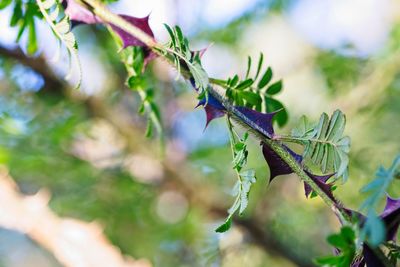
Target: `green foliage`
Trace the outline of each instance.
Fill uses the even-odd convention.
[[[341,267],[346,267],[350,266],[356,254],[356,237],[355,232],[350,226],[345,226],[341,228],[340,233],[331,235],[326,239],[331,245],[340,250],[340,253],[336,256],[328,256],[316,259],[316,263],[322,266]]]
[[[388,254],[388,259],[393,266],[395,266],[397,262],[400,258],[400,247],[396,244],[392,242],[389,242],[385,244],[389,251]]]
[[[78,55],[78,45],[74,35],[71,31],[70,18],[63,12],[63,8],[59,0],[36,0],[37,4],[39,7],[40,11],[55,35],[61,44],[64,44],[67,49],[68,54],[69,58],[69,72],[66,77],[68,80],[72,74],[73,69],[72,66],[72,58],[76,61],[78,68],[79,79],[76,88],[79,88],[81,83],[82,77],[82,73],[81,66]]]
[[[367,214],[367,219],[361,231],[361,236],[363,240],[367,238],[370,245],[375,246],[380,244],[384,241],[385,235],[385,228],[381,219],[376,216],[375,210],[380,201],[385,197],[390,185],[400,170],[400,154],[394,160],[391,166],[387,170],[382,166],[379,167],[375,175],[375,179],[363,187],[360,191],[362,193],[368,193],[370,194],[366,200],[362,203],[361,210],[366,210]]]
[[[144,53],[143,48],[139,47],[128,47],[121,52],[121,56],[125,66],[128,73],[127,86],[134,91],[138,93],[141,99],[141,103],[139,109],[139,114],[147,114],[148,120],[146,134],[147,137],[152,137],[154,127],[161,139],[163,136],[163,129],[161,121],[161,116],[157,105],[154,100],[154,91],[149,85],[150,83],[144,74]]]
[[[230,229],[232,222],[232,216],[238,211],[240,216],[248,206],[248,200],[249,194],[251,187],[256,181],[255,171],[251,169],[243,171],[243,169],[247,163],[248,152],[246,142],[248,138],[248,133],[245,133],[241,139],[234,130],[232,125],[228,117],[227,119],[228,127],[230,131],[230,136],[231,146],[233,158],[232,165],[233,163],[233,169],[236,171],[238,179],[232,191],[232,195],[236,196],[235,200],[233,204],[228,211],[228,216],[224,223],[216,229],[216,232],[225,232]]]
[[[196,87],[201,95],[207,88],[209,83],[209,79],[207,73],[203,68],[201,64],[200,51],[191,51],[189,47],[189,43],[187,38],[183,36],[183,34],[179,26],[175,26],[173,29],[166,24],[164,24],[168,32],[171,39],[170,42],[165,45],[165,51],[171,55],[179,74],[181,73],[182,67],[189,72],[194,81]]]
[[[22,36],[27,30],[28,40],[26,50],[29,54],[33,54],[37,51],[38,47],[37,43],[35,23],[35,18],[41,18],[41,14],[36,4],[35,0],[30,0],[26,1],[18,0],[14,1],[10,0],[0,0],[0,10],[5,8],[13,4],[13,11],[12,16],[10,22],[10,27],[18,27],[17,41],[18,43]]]
[[[287,123],[288,117],[287,111],[281,102],[273,97],[283,89],[283,82],[280,80],[271,84],[273,73],[271,67],[268,67],[262,75],[260,76],[263,65],[264,57],[262,53],[261,53],[257,64],[256,73],[253,79],[249,77],[251,71],[252,63],[251,57],[248,57],[247,69],[245,78],[241,81],[238,75],[237,75],[225,81],[218,80],[218,83],[226,88],[226,95],[235,105],[248,107],[261,112],[273,112],[281,109],[281,111],[275,115],[274,120],[282,127]]]
[[[318,67],[321,71],[325,78],[330,91],[331,92],[336,95],[340,93],[350,89],[359,79],[362,73],[363,69],[366,66],[367,60],[362,58],[341,55],[332,51],[321,51],[316,58],[316,62]]]
[[[299,123],[292,131],[292,136],[288,138],[303,144],[305,147],[303,154],[304,158],[319,166],[323,174],[334,171],[337,177],[343,176],[344,182],[348,176],[348,154],[350,147],[350,138],[347,136],[343,136],[346,121],[345,116],[341,111],[336,110],[330,118],[324,112],[321,116],[318,124],[311,124],[306,117],[302,116]]]

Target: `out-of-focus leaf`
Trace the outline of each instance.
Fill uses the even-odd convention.
[[[339,254],[335,256],[328,256],[316,259],[316,263],[322,266],[341,267],[346,267],[350,266],[355,256],[356,252],[356,236],[354,231],[351,227],[345,226],[341,228],[340,233],[331,235],[326,240],[339,251]]]
[[[266,93],[270,95],[274,95],[279,93],[282,89],[283,83],[282,85],[282,81],[279,81],[273,84],[268,87]]]
[[[225,223],[220,226],[215,231],[220,233],[225,232],[230,229],[232,220],[232,216],[233,216],[235,212],[239,212],[239,215],[241,215],[248,205],[248,197],[252,184],[256,183],[255,170],[247,170],[240,173],[239,176],[240,178],[234,187],[235,195],[236,193],[236,198],[233,204],[228,211],[228,217],[225,222]]]
[[[268,68],[260,80],[257,86],[260,89],[264,88],[271,80],[273,75],[272,69],[269,66]]]

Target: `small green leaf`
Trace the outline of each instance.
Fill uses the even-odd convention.
[[[16,26],[19,21],[20,21],[23,16],[23,14],[22,7],[20,2],[16,2],[14,7],[12,16],[10,22],[10,26],[12,27]]]
[[[308,139],[315,135],[314,131],[315,125],[314,125],[308,121],[307,117],[303,115],[304,116],[301,116],[297,125],[292,130],[291,135],[295,137],[303,138]]]
[[[231,79],[230,80],[228,85],[231,87],[235,87],[237,84],[239,80],[239,79],[238,75],[236,75]]]
[[[171,39],[171,41],[174,47],[178,46],[176,44],[175,36],[173,32],[173,31],[170,26],[165,23],[163,24],[167,31]]]
[[[270,95],[274,95],[278,93],[282,90],[282,82],[281,80],[269,86],[266,92],[266,93]]]
[[[282,127],[287,123],[288,119],[288,115],[287,110],[280,101],[270,97],[266,97],[265,96],[264,103],[266,106],[266,111],[270,113],[270,112],[279,111],[274,117],[273,120],[275,122],[281,127]]]
[[[248,56],[247,69],[246,74],[245,78],[246,76],[246,80],[249,76],[251,68],[252,60],[250,56]]]
[[[27,52],[30,54],[34,54],[37,50],[38,49],[36,36],[35,25],[33,17],[32,18],[29,23],[28,28],[29,26],[28,37]]]
[[[260,53],[260,55],[258,63],[257,70],[254,80],[258,80],[257,79],[260,73],[262,67],[263,61],[263,57],[264,59],[263,53]]]
[[[262,77],[257,86],[260,89],[264,88],[271,80],[273,75],[272,70],[269,66],[268,68]]]
[[[230,216],[226,221],[215,230],[216,232],[221,233],[228,231],[231,227],[232,222],[232,218]]]
[[[247,88],[251,87],[251,86],[253,83],[254,82],[253,79],[249,78],[250,79],[247,79],[239,83],[235,88],[237,90],[243,90]]]
[[[151,120],[148,120],[145,134],[146,137],[151,137],[153,132],[153,124]]]
[[[242,91],[237,94],[241,97],[241,98],[245,100],[252,105],[256,105],[260,103],[262,100],[259,94],[249,91]]]
[[[0,3],[0,10],[5,8],[9,5],[11,4],[12,0],[1,0]]]

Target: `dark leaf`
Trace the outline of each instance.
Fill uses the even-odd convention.
[[[135,37],[119,28],[111,24],[111,26],[115,32],[119,35],[123,43],[123,48],[125,48],[131,46],[141,46],[145,47],[146,45]],[[154,35],[148,23],[149,16],[142,18],[138,18],[130,16],[125,15],[121,15],[121,17],[134,26],[138,27],[140,29],[148,35],[152,37],[154,37]]]
[[[200,106],[204,106],[204,109],[206,113],[206,124],[205,129],[208,125],[213,119],[221,117],[225,115],[225,109],[223,105],[215,98],[213,96],[209,96],[207,100],[208,101],[207,103],[205,97],[201,99],[196,107]]]
[[[269,167],[270,171],[270,177],[269,181],[271,182],[276,176],[289,174],[293,173],[292,169],[288,166],[286,162],[282,160],[282,158],[273,151],[267,144],[261,142],[263,155]],[[302,157],[286,147],[286,149],[299,163],[302,161]]]
[[[330,193],[331,192],[330,188],[331,186],[326,184],[327,180],[333,176],[335,174],[324,175],[326,176],[320,176],[314,175],[306,171],[306,172],[315,182],[319,184],[320,187],[326,187],[327,190],[326,191]],[[311,187],[306,183],[304,183],[304,188],[306,197],[310,197],[309,196],[312,191]]]
[[[232,223],[232,219],[230,216],[225,222],[225,223],[219,226],[215,231],[219,233],[222,233],[228,231],[230,228]]]
[[[244,116],[258,127],[260,132],[267,135],[267,137],[271,137],[274,135],[274,131],[272,123],[272,121],[276,113],[263,113],[244,107],[236,107],[237,110],[241,112]]]

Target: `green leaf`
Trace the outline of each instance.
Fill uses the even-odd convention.
[[[272,70],[269,66],[268,68],[262,77],[257,86],[260,89],[264,88],[271,80],[273,75]]]
[[[258,63],[256,75],[255,74],[254,80],[258,80],[257,79],[260,73],[262,67],[263,61],[263,57],[264,59],[263,53],[260,53],[260,55]]]
[[[231,79],[230,80],[230,81],[228,85],[231,87],[235,87],[239,81],[239,79],[238,75],[236,75]]]
[[[69,79],[73,71],[72,66],[72,58],[76,61],[78,69],[79,78],[77,83],[76,88],[80,87],[82,80],[82,71],[80,62],[77,51],[78,45],[74,35],[71,31],[70,19],[65,13],[63,18],[58,20],[58,12],[54,10],[63,10],[62,6],[59,1],[53,0],[35,0],[39,8],[41,13],[46,20],[48,24],[51,28],[58,39],[64,44],[67,49],[69,57],[69,72],[66,77],[66,79]],[[54,12],[57,12],[56,16]]]
[[[23,14],[22,7],[20,2],[16,2],[14,7],[12,16],[10,22],[10,26],[12,27],[16,26],[19,21],[20,21],[23,16]]]
[[[233,167],[237,173],[238,179],[233,188],[232,193],[236,196],[233,204],[228,210],[228,216],[224,224],[216,229],[217,232],[223,232],[228,230],[231,224],[231,219],[233,215],[237,212],[241,215],[244,211],[248,205],[248,198],[251,187],[256,181],[255,172],[253,169],[242,171],[242,168],[246,166],[248,153],[247,148],[246,142],[249,136],[247,131],[239,141],[236,132],[234,132],[232,125],[228,117],[227,121],[230,137],[232,152],[234,158],[232,164],[233,162]]]
[[[38,49],[36,36],[35,25],[33,17],[32,18],[30,21],[28,26],[29,26],[28,37],[27,52],[30,54],[34,54],[37,50]]]
[[[281,102],[273,98],[269,97],[265,97],[264,102],[264,103],[266,106],[266,110],[268,113],[280,110],[275,116],[274,115],[273,121],[278,123],[279,126],[282,127],[287,123],[288,119],[288,114],[286,109]]]
[[[327,239],[328,242],[336,248],[340,249],[340,253],[335,256],[327,256],[319,258],[315,260],[316,263],[323,266],[346,267],[350,266],[356,254],[356,236],[354,231],[351,227],[347,226],[342,226],[340,233],[330,235]]]
[[[230,216],[225,222],[225,223],[221,225],[215,230],[216,232],[221,233],[225,232],[229,230],[232,224],[232,219]]]
[[[270,95],[274,95],[278,93],[282,90],[282,82],[281,80],[269,86],[266,92],[266,93]]]
[[[256,93],[249,91],[242,91],[238,93],[241,98],[245,100],[252,105],[256,105],[260,103],[261,103],[262,100],[260,96]]]
[[[148,120],[148,121],[145,134],[146,137],[151,137],[153,132],[153,124],[151,120]]]
[[[1,0],[0,3],[0,10],[5,8],[9,5],[11,4],[12,0]]]
[[[178,46],[176,45],[175,36],[173,32],[173,31],[170,26],[164,23],[165,24],[163,24],[167,31],[170,37],[171,41],[173,45],[173,47],[174,47]]]
[[[248,56],[247,69],[246,74],[245,78],[246,76],[246,80],[249,76],[251,68],[252,60],[250,56]]]
[[[324,174],[330,172],[335,172],[337,177],[342,177],[345,181],[347,177],[348,159],[348,154],[350,146],[350,138],[347,136],[343,136],[345,125],[345,115],[337,109],[330,118],[327,114],[323,113],[320,118],[318,124],[314,126],[308,122],[306,118],[302,117],[299,124],[292,132],[294,139],[298,140],[305,145],[303,156],[306,160],[310,160],[319,167]]]
[[[253,83],[254,82],[253,79],[249,78],[250,79],[247,79],[239,83],[235,88],[235,90],[243,90],[247,88],[251,87],[251,86]]]
[[[306,116],[302,115],[304,116],[301,116],[297,125],[292,130],[291,135],[295,137],[298,137],[307,139],[312,138],[315,134],[315,125],[309,122]]]
[[[391,166],[387,170],[382,166],[379,167],[375,175],[376,178],[361,189],[360,192],[365,193],[369,193],[368,197],[362,204],[360,210],[366,210],[367,218],[364,224],[360,234],[362,240],[367,239],[371,246],[377,246],[383,242],[385,238],[386,232],[385,227],[382,221],[376,214],[376,208],[381,200],[386,197],[386,193],[395,178],[396,173],[400,168],[400,154],[394,160]]]

